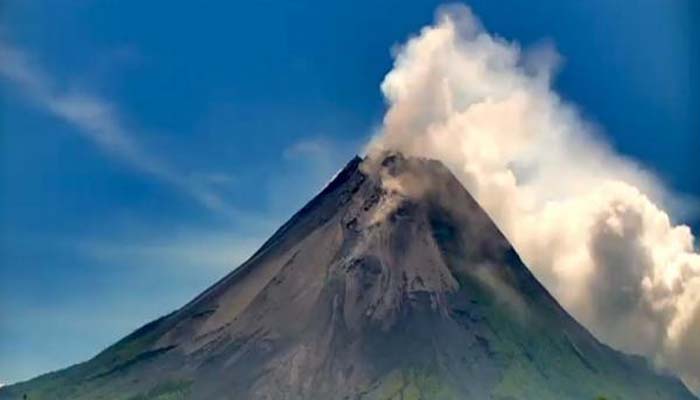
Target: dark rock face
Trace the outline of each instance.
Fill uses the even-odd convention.
[[[643,359],[623,355],[602,344],[571,318],[537,281],[487,215],[440,162],[386,154],[376,159],[353,159],[326,188],[285,224],[245,263],[175,313],[148,324],[85,363],[0,390],[0,399],[73,399],[267,399],[272,400],[337,399],[595,399],[598,395],[613,399],[694,399],[679,380],[654,372]]]

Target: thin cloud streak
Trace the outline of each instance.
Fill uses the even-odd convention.
[[[176,233],[170,237],[147,238],[143,232],[133,232],[123,238],[114,237],[105,239],[79,239],[74,242],[78,253],[98,261],[116,264],[127,264],[155,268],[167,267],[169,277],[176,273],[195,275],[199,277],[210,275],[211,281],[219,279],[222,275],[235,269],[253,254],[264,241],[262,237],[252,236],[243,233],[218,231],[214,233],[203,231]]]
[[[63,90],[52,77],[30,60],[25,52],[0,41],[0,74],[38,108],[72,125],[81,135],[104,151],[136,170],[151,176],[171,186],[194,200],[207,209],[234,219],[249,221],[256,219],[230,205],[206,183],[192,179],[192,174],[184,173],[144,148],[123,124],[114,106],[104,99],[86,93]]]

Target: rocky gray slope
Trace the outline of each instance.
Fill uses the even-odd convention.
[[[626,356],[602,344],[570,317],[537,281],[490,219],[448,170],[440,162],[387,154],[373,159],[353,159],[322,192],[287,222],[246,262],[181,309],[143,327],[85,363],[0,390],[0,399],[94,399],[222,399],[317,400],[340,399],[597,399],[695,399],[679,380],[653,371],[643,358]]]

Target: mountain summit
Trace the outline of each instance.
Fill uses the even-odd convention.
[[[602,344],[576,322],[533,276],[504,236],[459,182],[440,162],[387,153],[380,156],[352,159],[318,195],[282,226],[249,260],[179,310],[142,327],[87,362],[22,383],[0,389],[0,399],[143,400],[148,399],[385,400],[394,399],[598,399],[695,399],[679,380],[654,372],[644,359],[622,354]]]

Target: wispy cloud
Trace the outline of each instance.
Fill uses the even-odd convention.
[[[81,91],[67,89],[31,59],[27,53],[0,40],[0,76],[12,85],[25,98],[38,108],[60,119],[74,127],[77,132],[107,153],[132,168],[168,184],[210,210],[238,219],[250,219],[250,215],[240,211],[225,201],[208,180],[195,179],[198,175],[181,171],[161,157],[147,150],[123,122],[115,106],[103,98]]]
[[[262,237],[239,234],[232,232],[208,232],[203,230],[198,232],[176,233],[171,237],[146,238],[144,234],[130,233],[137,238],[130,237],[101,239],[86,240],[82,239],[75,241],[78,252],[94,260],[104,262],[158,268],[165,266],[169,273],[195,274],[201,277],[208,275],[208,281],[213,281],[235,268],[248,258],[263,242]]]
[[[315,137],[313,138],[300,140],[287,147],[283,152],[283,157],[288,160],[301,159],[315,159],[322,158],[329,155],[332,149],[332,143],[324,137]]]
[[[342,140],[326,134],[317,134],[312,136],[303,137],[291,143],[281,151],[282,167],[274,176],[270,178],[267,186],[270,209],[277,214],[288,215],[304,205],[312,196],[320,191],[339,168],[356,153],[356,149],[360,148],[363,139]],[[282,192],[285,196],[279,196]]]

